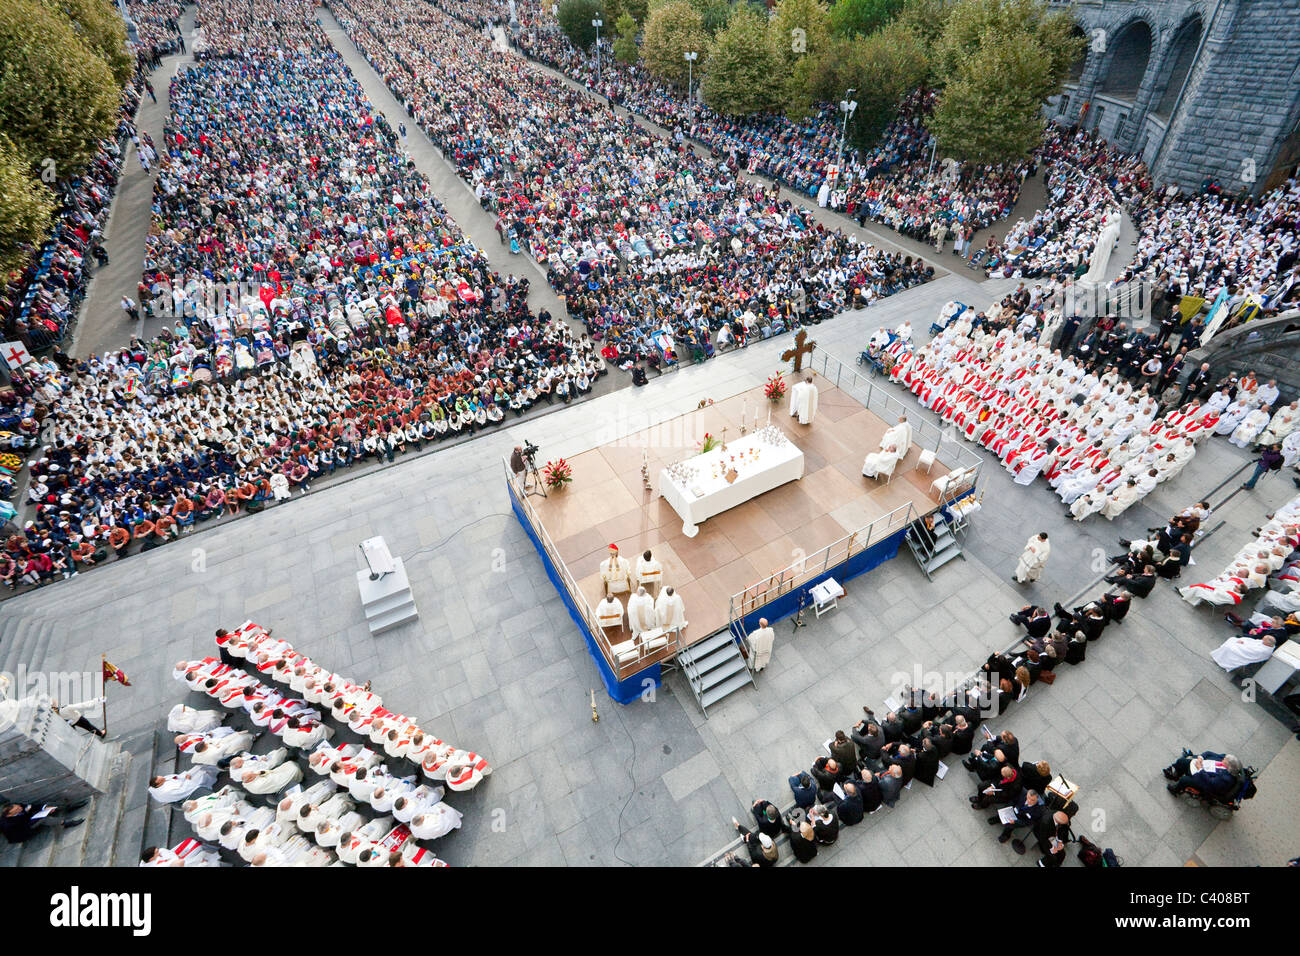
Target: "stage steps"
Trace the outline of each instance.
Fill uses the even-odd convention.
[[[752,674],[738,645],[729,631],[723,631],[677,653],[676,660],[703,712],[707,718],[709,707],[746,685],[755,686]]]
[[[958,557],[964,558],[962,546],[950,524],[945,521],[936,521],[936,526],[933,531],[934,543],[933,547],[929,547],[910,528],[906,535],[906,541],[914,557],[928,579],[932,580],[934,571]]]
[[[394,558],[395,570],[371,581],[368,570],[357,571],[357,580],[367,625],[371,634],[378,635],[413,620],[418,619],[418,612],[401,558]]]

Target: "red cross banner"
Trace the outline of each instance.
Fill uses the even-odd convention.
[[[23,365],[33,360],[30,353],[22,342],[5,342],[0,344],[0,351],[10,370],[18,369]]]

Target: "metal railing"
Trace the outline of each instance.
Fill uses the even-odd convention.
[[[915,405],[908,405],[888,393],[878,381],[841,362],[820,348],[815,348],[809,359],[809,364],[840,389],[858,399],[869,410],[888,422],[904,414],[913,427],[913,442],[919,447],[932,451],[952,468],[974,468],[973,480],[978,480],[979,470],[984,458],[964,446],[957,428],[936,418],[932,421],[929,413]]]
[[[669,641],[666,645],[648,652],[641,646],[636,660],[621,664],[614,654],[605,631],[599,624],[596,615],[573,577],[523,488],[511,471],[508,459],[502,458],[505,476],[514,496],[523,510],[568,593],[611,670],[620,681],[650,665],[654,659],[665,659],[674,656],[680,648],[680,632],[664,632]]]
[[[732,595],[729,604],[729,617],[734,633],[736,622],[830,569],[843,563],[852,557],[909,525],[915,517],[915,507],[910,502],[874,520],[865,526],[833,542],[810,556],[803,558]]]

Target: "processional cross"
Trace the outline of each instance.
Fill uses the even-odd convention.
[[[781,356],[782,361],[793,361],[793,372],[798,373],[802,368],[802,359],[803,355],[812,353],[816,345],[815,341],[807,341],[807,334],[806,329],[801,328],[796,335],[794,340],[795,344],[793,348],[786,350]]]

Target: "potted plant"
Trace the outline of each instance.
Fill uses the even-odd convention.
[[[553,461],[548,461],[542,471],[544,481],[548,489],[559,491],[568,485],[573,479],[572,467],[563,457]]]
[[[779,403],[786,393],[787,388],[781,372],[776,372],[767,381],[764,387],[764,393],[768,400],[773,404]]]
[[[717,448],[720,443],[718,438],[709,433],[705,433],[702,440],[697,444],[699,448],[698,454],[705,454]]]

